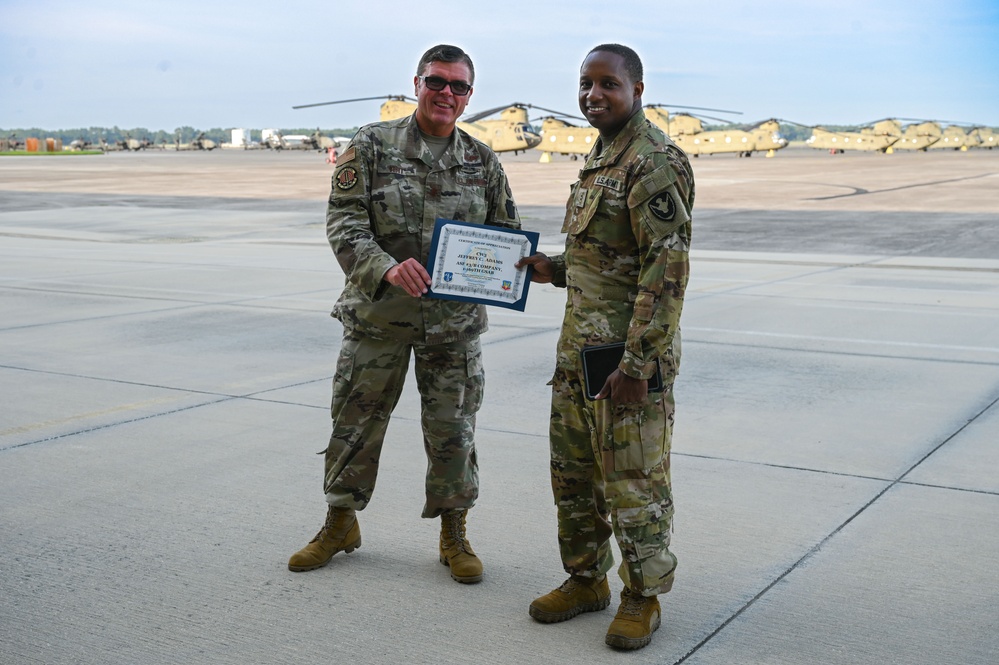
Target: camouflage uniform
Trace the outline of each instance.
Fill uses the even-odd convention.
[[[579,174],[568,203],[563,232],[567,233],[565,253],[554,258],[554,285],[567,287],[567,300],[554,377],[551,420],[551,480],[558,513],[560,550],[566,572],[594,578],[607,572],[614,563],[609,541],[613,529],[624,558],[618,572],[627,585],[647,596],[670,591],[677,560],[669,549],[673,507],[669,465],[674,406],[672,389],[680,359],[679,319],[688,276],[694,182],[687,156],[639,111],[633,116],[608,146],[599,140]],[[623,341],[626,349],[618,369],[633,378],[649,378],[659,357],[665,391],[651,394],[644,403],[614,406],[610,399],[591,401],[584,396],[580,351],[583,347]]]
[[[333,384],[332,410],[333,429],[326,455],[325,492],[330,506],[363,509],[370,500],[375,483],[381,447],[388,421],[401,393],[411,351],[415,358],[415,374],[421,396],[424,444],[428,459],[423,517],[436,517],[446,509],[472,507],[479,491],[473,436],[475,416],[481,402],[484,379],[479,336],[488,327],[484,306],[409,295],[400,287],[390,285],[382,278],[391,267],[413,257],[425,266],[436,218],[520,228],[519,218],[504,171],[493,151],[458,128],[438,162],[420,136],[414,115],[403,119],[372,124],[361,129],[339,159],[333,177],[327,215],[327,236],[348,281],[332,313],[344,326],[344,336]]]

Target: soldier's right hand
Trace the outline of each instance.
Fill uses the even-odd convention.
[[[431,283],[430,275],[422,265],[416,259],[410,258],[392,267],[385,274],[383,279],[393,285],[402,287],[408,294],[414,297],[420,297],[427,292],[427,288]]]
[[[515,264],[515,268],[519,269],[529,265],[533,267],[531,278],[531,282],[542,283],[551,283],[554,275],[554,265],[547,255],[540,253],[536,253],[532,255],[521,259]]]

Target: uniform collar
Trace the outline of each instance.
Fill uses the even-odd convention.
[[[639,131],[647,122],[643,109],[636,111],[609,144],[605,148],[602,137],[598,139],[583,168],[584,170],[609,166],[618,162],[622,154],[637,135]]]
[[[414,113],[406,120],[406,143],[404,149],[406,158],[422,161],[433,169],[436,165],[432,152],[422,139]],[[458,135],[460,130],[456,127],[451,136],[450,142],[446,150],[442,155],[440,160],[446,168],[457,165],[462,163],[462,156],[463,152],[460,147],[461,143]]]

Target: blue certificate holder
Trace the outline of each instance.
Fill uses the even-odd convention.
[[[537,252],[539,233],[496,226],[491,226],[438,218],[435,223],[427,267],[431,280],[428,297],[503,307],[524,311],[533,267],[518,269],[513,266],[518,260]]]

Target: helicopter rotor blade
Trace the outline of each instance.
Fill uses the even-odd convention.
[[[516,104],[508,104],[496,107],[478,112],[474,114],[461,118],[461,122],[475,122],[512,106],[519,106]]]
[[[681,114],[674,114],[673,118],[677,116],[683,115],[700,119],[706,119],[715,121],[725,125],[735,124],[730,120],[716,117],[703,114],[697,114],[683,113]]]
[[[557,116],[569,118],[578,120],[585,121],[584,117],[573,115],[559,111],[535,105],[527,104],[523,106],[530,108],[537,109],[543,111],[554,114]]]
[[[393,100],[391,99],[399,100],[418,101],[403,95],[387,95],[383,96],[379,96],[340,100],[309,104],[293,106],[292,109],[297,109],[346,103],[384,99]]]
[[[673,108],[695,110],[716,112],[729,113],[729,114],[742,115],[742,112],[738,111],[702,107],[666,104],[654,103],[652,104],[647,104],[648,107],[654,107]]]
[[[496,107],[478,112],[463,118],[462,121],[467,122],[474,122],[511,107],[515,107],[525,109],[537,109],[560,116],[578,120],[585,121],[585,118],[575,116],[551,109],[549,109],[535,105],[526,103],[516,102]]]

